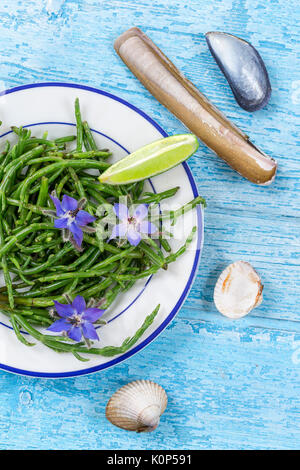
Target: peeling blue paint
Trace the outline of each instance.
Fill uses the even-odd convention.
[[[207,199],[205,245],[197,279],[187,301],[176,319],[156,341],[136,356],[110,370],[89,376],[57,381],[20,377],[0,372],[0,449],[232,449],[295,449],[299,447],[300,432],[299,409],[300,338],[299,197],[300,188],[299,123],[300,84],[299,77],[299,0],[268,2],[257,0],[188,0],[125,0],[2,0],[0,5],[1,55],[0,89],[33,82],[58,80],[95,86],[120,95],[147,112],[169,133],[185,132],[184,126],[151,96],[117,57],[112,46],[113,41],[121,32],[134,25],[141,27],[206,95],[250,136],[256,144],[279,161],[279,170],[275,182],[268,188],[257,187],[244,180],[202,145],[189,162],[197,181],[199,190]],[[273,90],[270,102],[266,108],[253,114],[246,113],[238,107],[224,78],[220,73],[207,48],[203,34],[210,30],[223,30],[245,38],[258,48],[268,68]],[[147,377],[161,384],[168,392],[169,404],[155,433],[135,435],[115,428],[105,419],[105,406],[112,393],[127,382]],[[237,258],[250,261],[262,276],[264,286],[264,300],[261,306],[242,320],[234,322],[224,318],[215,310],[212,299],[215,282],[222,269]]]

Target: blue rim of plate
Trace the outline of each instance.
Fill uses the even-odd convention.
[[[198,224],[197,239],[197,247],[195,253],[195,257],[190,275],[185,287],[179,299],[174,307],[167,317],[154,332],[139,344],[120,356],[104,364],[97,365],[89,368],[76,371],[57,373],[49,373],[29,371],[20,369],[5,365],[0,363],[0,369],[21,375],[43,378],[66,378],[79,376],[88,374],[109,368],[127,359],[141,350],[155,339],[167,326],[179,311],[191,288],[196,275],[200,259],[203,243],[204,234],[203,231],[203,212],[201,206],[197,206],[197,220]],[[32,88],[51,87],[55,87],[76,88],[82,90],[88,91],[102,95],[114,100],[133,110],[141,116],[155,128],[156,128],[163,137],[169,136],[151,117],[135,106],[125,100],[105,91],[92,87],[88,86],[62,82],[44,82],[24,85],[16,87],[0,92],[0,96],[17,92]],[[193,192],[194,197],[199,196],[195,181],[189,168],[187,163],[183,161],[182,165],[186,173]]]

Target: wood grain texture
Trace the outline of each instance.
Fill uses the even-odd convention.
[[[300,158],[299,151],[299,116],[300,94],[299,63],[299,4],[298,0],[266,2],[261,0],[188,0],[110,0],[2,0],[0,5],[1,57],[1,88],[42,81],[58,81],[77,82],[98,87],[119,95],[141,108],[170,133],[184,132],[184,126],[148,93],[118,58],[112,47],[113,39],[134,24],[144,30],[183,72],[230,118],[244,130],[259,147],[278,160],[279,172],[271,187],[257,187],[243,179],[202,145],[189,162],[201,194],[207,198],[205,245],[198,275],[192,290],[177,318],[157,340],[138,355],[110,370],[90,376],[58,381],[31,379],[0,372],[0,449],[128,449],[231,449],[296,449],[299,445],[300,431],[299,410],[300,332],[299,299],[300,286],[299,249]],[[246,113],[237,106],[225,80],[208,51],[203,34],[210,30],[221,30],[241,36],[258,48],[268,68],[273,90],[270,102],[266,108],[253,114]],[[169,398],[169,404],[157,431],[148,435],[134,435],[113,427],[104,418],[105,403],[117,388],[132,380],[150,378],[166,388]],[[261,275],[265,286],[263,304],[240,322],[231,322],[217,313],[212,302],[213,287],[220,272],[227,264],[238,259],[250,261]]]

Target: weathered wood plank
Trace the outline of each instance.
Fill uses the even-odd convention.
[[[277,330],[238,327],[218,327],[213,323],[183,320],[179,317],[157,340],[138,355],[109,371],[98,374],[66,380],[40,380],[0,374],[1,401],[0,412],[0,448],[54,449],[101,449],[105,448],[116,449],[200,449],[223,448],[254,449],[297,448],[299,441],[299,381],[300,353],[297,361],[295,346],[299,347],[299,335],[283,333]],[[168,394],[169,404],[156,433],[138,435],[119,430],[108,423],[104,416],[105,406],[111,394],[127,382],[141,377],[155,380],[165,388]]]
[[[213,309],[212,299],[214,286],[219,275],[226,265],[239,259],[251,262],[262,278],[264,286],[264,300],[260,307],[252,313],[257,317],[285,319],[300,322],[299,310],[295,307],[295,301],[300,295],[299,234],[300,223],[299,219],[279,216],[274,220],[267,216],[265,218],[258,214],[220,209],[212,210],[209,206],[205,215],[205,244],[198,275],[186,304],[187,307],[194,307],[200,310],[209,311]]]
[[[26,83],[44,81],[80,82],[118,94],[141,108],[159,122],[170,134],[184,131],[184,127],[143,88],[112,50],[113,40],[131,25],[140,26],[191,80],[265,151],[279,160],[279,172],[271,187],[256,187],[241,178],[203,146],[189,162],[200,190],[207,199],[205,247],[197,279],[184,307],[167,331],[143,352],[111,370],[91,376],[59,381],[30,379],[0,373],[1,396],[0,405],[0,448],[51,448],[55,449],[90,448],[154,448],[249,448],[299,448],[299,410],[300,325],[299,318],[299,115],[300,93],[299,68],[299,5],[297,0],[270,2],[255,0],[216,0],[212,2],[201,0],[110,0],[3,0],[0,5],[1,55],[1,89]],[[203,34],[210,30],[222,30],[245,37],[259,48],[268,68],[273,89],[271,101],[265,109],[252,114],[242,111],[235,102],[225,80],[208,51]],[[169,405],[158,430],[150,435],[134,435],[112,428],[104,418],[105,404],[112,392],[127,382],[139,378],[151,378],[165,387],[169,396]],[[265,287],[263,304],[240,322],[231,322],[217,313],[212,302],[213,286],[221,269],[236,258],[251,261],[262,277]]]

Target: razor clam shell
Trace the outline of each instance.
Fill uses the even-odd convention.
[[[149,432],[155,430],[159,423],[160,417],[165,410],[167,405],[167,395],[164,389],[156,383],[149,380],[138,380],[125,385],[112,395],[106,407],[106,417],[110,422],[116,426],[126,430],[140,432]]]
[[[197,89],[190,81],[186,79],[174,65],[151,40],[139,28],[133,27],[117,38],[114,44],[115,50],[133,73],[153,95],[157,100],[165,106],[210,148],[233,168],[242,175],[254,183],[265,185],[272,182],[276,173],[277,163],[254,146],[243,132],[235,126],[201,93]]]
[[[205,36],[210,51],[215,60],[228,82],[238,104],[244,109],[250,112],[263,108],[268,102],[270,98],[272,89],[267,71],[264,63],[258,51],[248,42],[231,34],[220,32],[208,32]]]
[[[263,286],[259,276],[250,263],[243,261],[238,261],[231,264],[225,268],[219,277],[214,290],[214,303],[219,312],[225,316],[232,319],[237,319],[246,315],[261,303],[263,296],[262,297]]]

